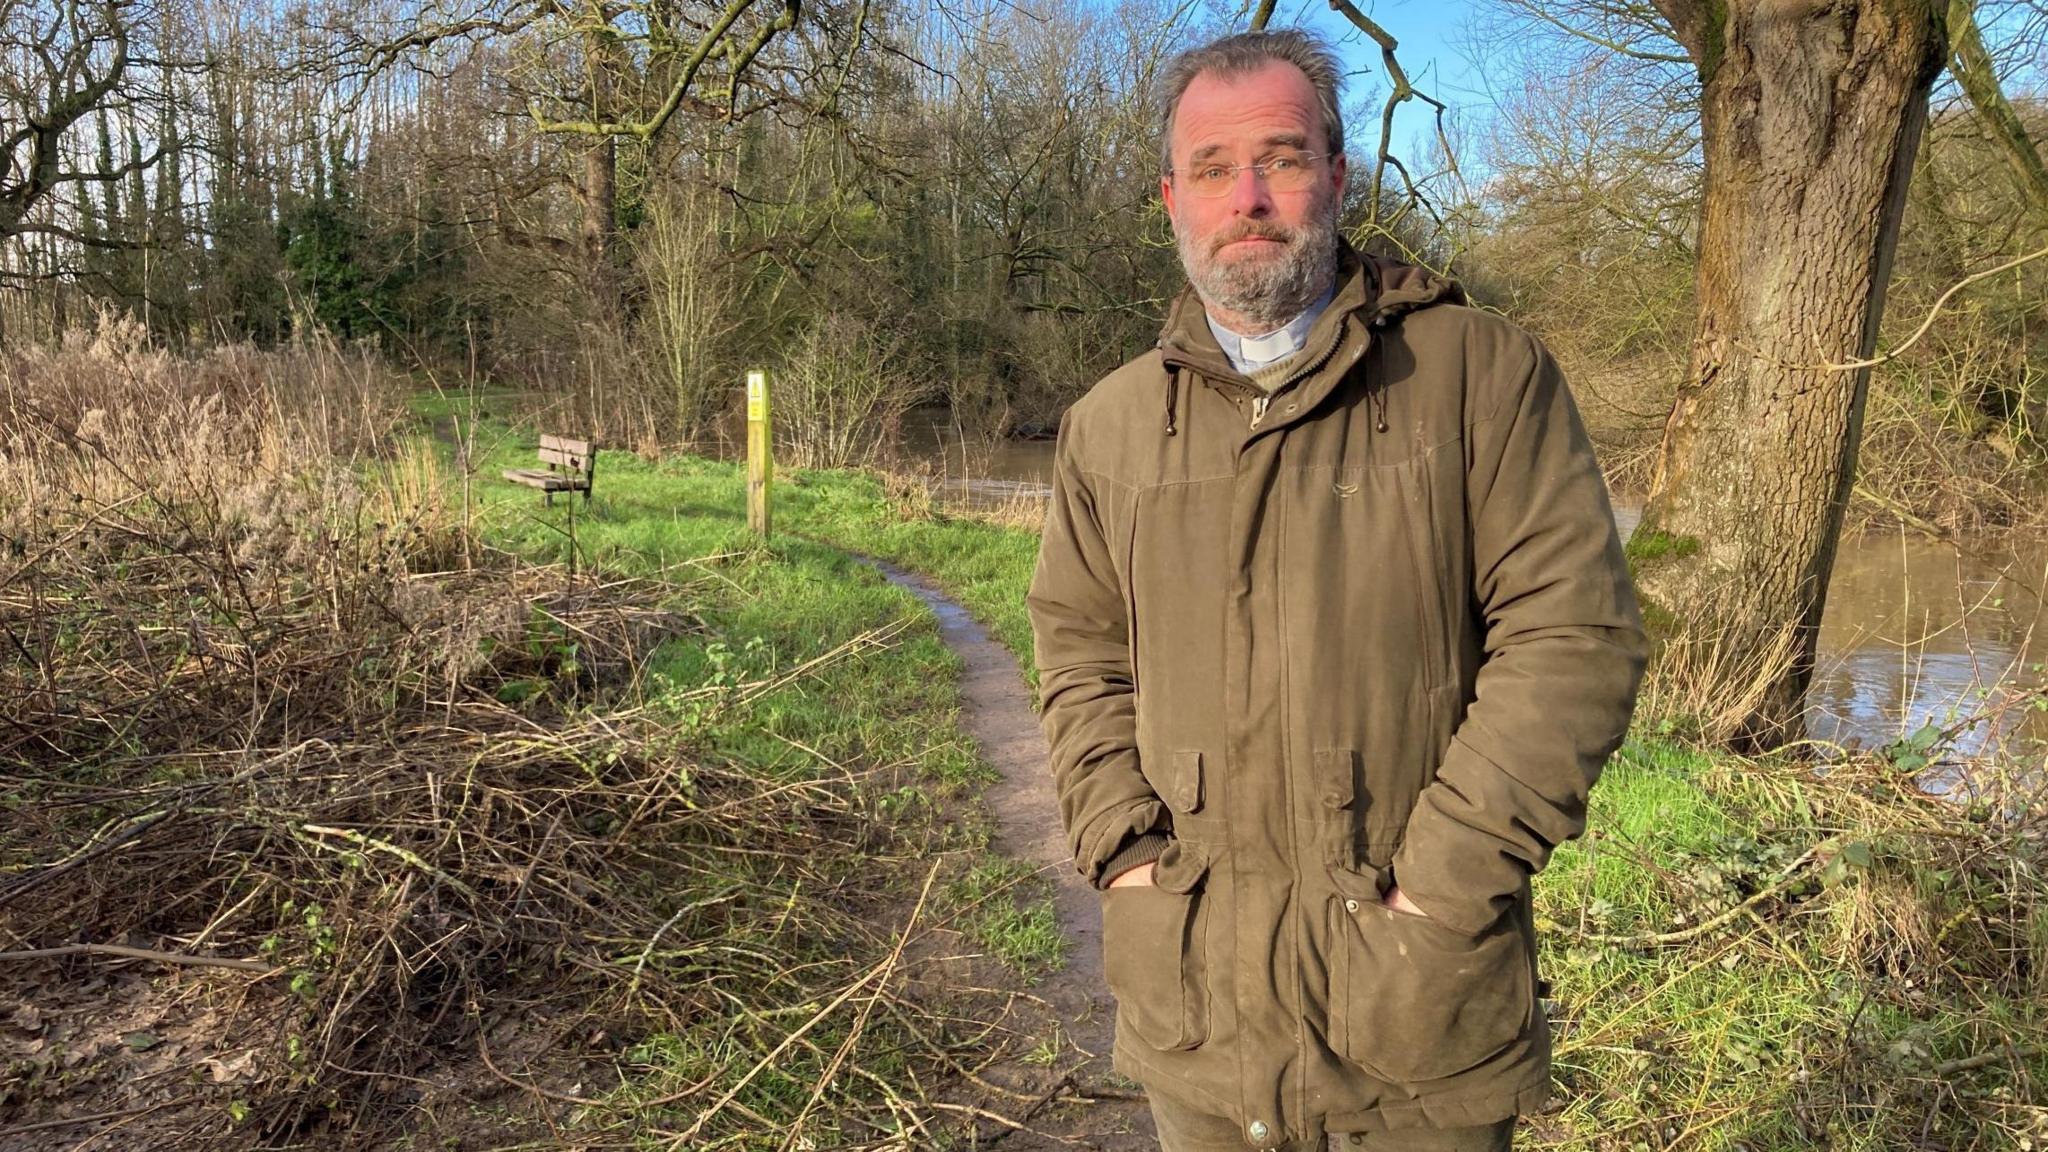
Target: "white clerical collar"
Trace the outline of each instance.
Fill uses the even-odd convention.
[[[1304,348],[1310,328],[1334,297],[1333,284],[1308,308],[1282,328],[1260,336],[1243,336],[1223,326],[1205,312],[1208,323],[1221,349],[1239,372],[1249,374],[1256,369],[1290,357]]]

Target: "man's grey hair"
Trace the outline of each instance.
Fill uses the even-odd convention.
[[[1305,29],[1287,28],[1233,34],[1182,52],[1170,60],[1156,84],[1156,119],[1159,133],[1162,176],[1172,171],[1171,140],[1176,106],[1193,79],[1206,72],[1228,77],[1251,73],[1276,60],[1293,65],[1305,75],[1315,90],[1331,156],[1341,155],[1344,149],[1340,97],[1342,74],[1334,53],[1320,36]]]

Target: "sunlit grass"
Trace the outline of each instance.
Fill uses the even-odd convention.
[[[1068,947],[1050,900],[1048,880],[1029,867],[1013,860],[992,858],[975,865],[948,887],[947,900],[957,912],[967,935],[1020,974],[1036,975],[1060,966]]]

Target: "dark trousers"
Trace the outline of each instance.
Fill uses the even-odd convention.
[[[1515,1119],[1511,1118],[1493,1124],[1450,1129],[1410,1128],[1377,1132],[1340,1134],[1330,1146],[1341,1152],[1492,1152],[1510,1152]],[[1152,1092],[1147,1094],[1160,1139],[1162,1152],[1250,1152],[1249,1146],[1232,1119],[1193,1111]],[[1326,1140],[1319,1130],[1315,1136],[1286,1145],[1281,1152],[1324,1152]]]

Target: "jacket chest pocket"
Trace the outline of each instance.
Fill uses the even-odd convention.
[[[1397,912],[1362,894],[1331,898],[1331,1047],[1341,1056],[1396,1084],[1415,1084],[1468,1071],[1502,1052],[1528,1030],[1534,1007],[1531,956],[1519,915],[1504,916],[1477,937],[1468,937],[1413,914]]]
[[[1146,1045],[1165,1051],[1200,1047],[1208,1036],[1207,948],[1203,937],[1206,863],[1190,845],[1175,844],[1155,870],[1156,884],[1108,888],[1102,894],[1104,975],[1118,1003],[1121,1023]]]

